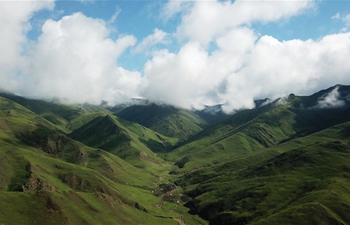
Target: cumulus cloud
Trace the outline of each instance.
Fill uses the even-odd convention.
[[[137,88],[140,84],[141,80],[141,75],[137,72],[130,72],[117,65],[117,58],[128,48],[136,44],[136,38],[131,35],[120,36],[117,40],[108,39],[109,31],[105,21],[87,17],[81,13],[77,13],[64,17],[58,21],[52,20],[47,20],[42,28],[42,33],[39,37],[37,42],[32,44],[24,55],[22,55],[23,65],[20,72],[20,76],[16,76],[15,84],[13,91],[27,96],[43,98],[58,98],[65,99],[71,102],[77,102],[81,103],[88,102],[98,104],[103,100],[109,101],[109,103],[120,103],[129,100],[131,96],[137,96]]]
[[[293,40],[281,41],[269,35],[260,36],[249,25],[254,22],[266,23],[294,16],[314,7],[314,2],[310,1],[253,2],[247,1],[224,2],[214,1],[198,2],[191,4],[189,9],[183,11],[182,21],[176,30],[177,37],[189,39],[176,54],[165,49],[158,52],[146,63],[144,73],[144,81],[141,93],[152,101],[164,102],[187,108],[201,108],[201,104],[223,104],[223,108],[227,113],[242,108],[254,108],[254,99],[268,97],[273,99],[293,92],[300,94],[310,94],[314,91],[339,83],[349,83],[350,65],[344,61],[350,57],[350,52],[345,49],[350,49],[350,33],[341,33],[326,36],[318,40]],[[169,2],[169,4],[175,4],[172,12],[177,13],[182,8],[182,4]],[[208,43],[214,44],[217,48],[208,50]]]
[[[88,17],[81,13],[76,13],[57,20],[47,20],[42,27],[42,32],[36,42],[29,42],[26,37],[26,31],[30,28],[28,21],[35,12],[42,9],[52,9],[54,2],[29,1],[27,7],[16,7],[20,10],[13,15],[9,3],[0,8],[0,23],[4,24],[7,19],[12,26],[2,26],[6,32],[0,32],[0,49],[8,54],[0,55],[0,77],[8,83],[2,83],[11,91],[28,96],[42,98],[60,98],[75,102],[87,102],[99,104],[103,99],[111,104],[118,104],[137,96],[144,97],[154,102],[165,103],[189,109],[193,108],[200,109],[207,105],[222,104],[223,109],[227,112],[243,108],[254,108],[254,100],[268,97],[272,99],[292,93],[301,94],[309,94],[337,83],[345,84],[350,83],[350,65],[347,61],[350,57],[350,33],[345,32],[329,35],[317,40],[292,40],[282,41],[268,35],[261,35],[255,32],[250,24],[256,22],[266,23],[291,17],[313,7],[313,2],[307,1],[255,2],[237,1],[233,2],[211,1],[184,3],[168,2],[168,18],[180,12],[182,20],[174,32],[184,42],[177,52],[153,47],[165,41],[169,34],[159,29],[154,29],[153,33],[138,43],[134,35],[122,35],[115,39],[110,38],[110,22]],[[152,49],[152,55],[144,66],[143,73],[136,71],[129,71],[118,64],[118,60],[129,47],[140,53],[147,53]],[[322,99],[332,102],[332,97]],[[112,19],[117,19],[118,11]]]
[[[154,33],[148,36],[141,41],[134,49],[135,52],[140,53],[148,52],[154,46],[160,43],[165,43],[165,40],[164,40],[168,34],[165,32],[159,29],[155,28],[154,31]]]
[[[233,28],[243,25],[248,25],[254,22],[258,22],[265,23],[291,17],[313,7],[315,2],[311,1],[232,1],[196,1],[190,11],[185,11],[181,23],[176,32],[179,37],[197,41],[204,44],[207,44],[215,38]]]
[[[339,99],[340,95],[338,89],[338,87],[336,87],[329,93],[325,96],[320,99],[319,99],[318,103],[316,107],[321,108],[339,108],[344,106],[346,101]]]
[[[350,49],[350,33],[342,33],[327,36],[319,40],[300,40],[280,41],[270,36],[263,36],[259,38],[253,31],[247,28],[240,28],[231,31],[217,40],[219,48],[211,54],[197,42],[191,42],[182,47],[177,54],[161,51],[145,65],[145,79],[149,82],[144,89],[144,95],[151,100],[175,104],[182,107],[189,108],[198,105],[202,102],[213,103],[224,103],[223,108],[227,112],[237,109],[254,107],[254,99],[267,97],[274,98],[287,95],[292,92],[300,94],[308,94],[336,83],[350,83],[350,66],[346,61],[350,56],[350,52],[344,49]],[[235,37],[242,35],[242,41],[236,44],[225,42],[225,38],[230,39],[231,34]]]
[[[0,54],[0,77],[2,81],[8,81],[6,88],[13,85],[15,81],[11,75],[16,72],[18,72],[18,65],[22,64],[22,60],[21,53],[23,48],[27,43],[26,33],[31,27],[30,23],[28,22],[35,12],[43,9],[47,9],[51,10],[54,6],[54,0],[50,1],[0,1],[0,25],[1,29],[0,36],[0,50],[3,54]]]

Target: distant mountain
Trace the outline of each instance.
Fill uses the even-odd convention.
[[[203,128],[207,126],[207,122],[197,115],[196,114],[186,110],[167,105],[148,104],[144,105],[134,105],[123,109],[116,113],[117,116],[126,120],[138,123],[162,134],[169,137],[175,137],[181,140],[185,140],[203,130]]]
[[[167,156],[169,160],[188,161],[187,166],[191,169],[191,164],[196,167],[218,163],[229,159],[237,154],[248,153],[253,152],[259,149],[274,146],[294,138],[304,136],[350,120],[350,86],[336,86],[316,93],[310,96],[296,96],[292,94],[289,97],[276,100],[264,106],[249,110],[243,110],[238,112],[227,119],[206,129],[188,140],[177,149]],[[321,107],[326,98],[337,94],[335,92],[339,93],[339,98],[335,99],[331,98],[333,102],[339,101],[344,104],[340,107]],[[189,156],[193,160],[188,160]],[[233,144],[236,148],[232,148]]]
[[[267,104],[271,102],[271,99],[267,98],[263,99],[254,100],[255,108],[258,108]]]
[[[210,125],[220,122],[229,117],[229,115],[224,113],[222,108],[222,104],[217,104],[219,105],[208,106],[204,106],[206,107],[202,110],[195,110],[194,113],[204,120]]]

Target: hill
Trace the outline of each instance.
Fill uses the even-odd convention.
[[[173,160],[178,168],[171,172],[178,175],[176,184],[182,186],[187,194],[193,199],[186,204],[190,209],[191,213],[198,214],[212,224],[348,224],[350,220],[348,216],[350,207],[348,183],[350,160],[348,161],[350,151],[350,111],[350,87],[338,85],[309,96],[296,96],[292,94],[287,98],[281,99],[259,108],[239,112],[228,119],[200,133],[189,142],[168,154],[167,158]]]
[[[189,215],[180,203],[180,193],[177,188],[166,189],[165,187],[173,187],[169,180],[168,172],[171,165],[158,157],[157,162],[157,167],[152,168],[152,172],[136,167],[115,155],[101,149],[89,147],[68,137],[62,129],[62,124],[55,124],[29,109],[9,99],[0,97],[0,198],[1,205],[0,223],[5,224],[177,224],[180,218],[190,224],[207,224],[196,216]],[[108,120],[115,120],[114,118],[102,117]]]
[[[0,101],[0,223],[5,224],[178,224],[183,225],[208,224],[350,224],[350,218],[350,86],[337,85],[308,96],[292,95],[272,101],[266,99],[257,101],[255,109],[239,111],[222,121],[207,127],[205,122],[192,112],[184,111],[171,107],[148,104],[142,106],[129,106],[120,112],[143,123],[162,124],[177,135],[183,135],[180,143],[178,138],[170,137],[137,123],[120,118],[107,109],[100,106],[80,105],[65,105],[56,101],[32,100],[2,92]],[[221,106],[215,106],[207,112],[215,112]],[[195,126],[200,129],[190,134]]]
[[[186,110],[173,107],[174,106],[151,104],[146,104],[142,105],[134,105],[123,109],[116,113],[117,116],[126,120],[138,123],[153,130],[162,134],[169,137],[175,137],[183,141],[203,130],[203,128],[207,126],[207,122],[197,115],[196,114]]]
[[[277,145],[292,139],[310,134],[340,123],[350,121],[350,86],[337,86],[321,91],[310,96],[296,96],[292,94],[286,98],[280,99],[261,107],[249,110],[243,110],[238,112],[229,118],[201,132],[189,140],[167,155],[167,159],[175,162],[179,167],[175,172],[182,172],[222,163],[240,155],[251,153]],[[336,99],[344,104],[340,107],[320,107],[320,102],[322,103],[327,97],[334,94],[334,89],[340,96]]]
[[[237,159],[214,168],[200,170],[182,177],[178,180],[177,184],[185,187],[186,193],[194,199],[186,205],[191,208],[191,213],[198,214],[205,219],[209,220],[209,224],[349,224],[350,220],[349,176],[350,136],[350,123],[347,122],[304,137],[295,139],[270,148],[267,153],[263,151],[245,156],[245,165],[238,161],[242,159]]]
[[[77,129],[72,132],[69,136],[89,146],[106,150],[122,158],[137,167],[148,169],[159,166],[163,162],[160,158],[156,156],[155,152],[164,152],[178,140],[166,137],[140,125],[122,120],[110,114],[105,116],[100,116],[96,118]]]

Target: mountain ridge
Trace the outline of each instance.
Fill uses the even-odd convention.
[[[254,109],[240,110],[223,120],[189,134],[190,126],[183,129],[186,135],[181,139],[167,136],[134,122],[119,118],[117,113],[100,106],[78,105],[64,105],[60,103],[26,99],[19,96],[0,94],[0,199],[1,205],[0,223],[7,224],[188,224],[345,224],[350,223],[350,182],[350,86],[337,85],[306,96],[298,96],[294,94],[272,101],[265,99],[257,101]],[[182,110],[165,106],[150,106],[149,115],[141,115],[146,111],[144,107],[129,108],[133,118],[142,117],[148,123],[154,115],[160,123],[168,123],[167,116],[181,114]],[[189,120],[186,124],[195,124],[201,116],[187,112],[182,115]],[[157,115],[157,110],[163,110]],[[21,205],[20,211],[16,205]]]

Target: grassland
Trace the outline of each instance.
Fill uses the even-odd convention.
[[[203,130],[203,123],[196,117],[173,108],[152,108],[142,117],[137,109],[131,117],[153,122],[146,126],[120,118],[108,110],[99,106],[81,105],[65,105],[58,102],[49,102],[27,99],[6,93],[1,93],[0,103],[0,224],[178,224],[182,225],[215,224],[350,224],[350,87],[339,86],[321,91],[310,96],[291,96],[251,110],[243,110],[218,123]],[[339,99],[345,103],[342,107],[319,108],[317,103],[335,88],[339,91]],[[160,129],[163,125],[173,134]]]
[[[167,198],[163,196],[170,196],[169,190],[163,192],[160,187],[171,185],[168,172],[172,165],[157,157],[155,153],[150,151],[148,145],[155,144],[151,141],[162,139],[162,144],[174,140],[160,135],[139,125],[113,118],[104,111],[100,112],[81,112],[69,118],[53,113],[57,117],[61,118],[61,123],[54,123],[43,117],[50,114],[49,110],[39,114],[11,100],[4,98],[0,98],[0,199],[1,205],[0,224],[178,224],[180,219],[187,224],[206,224],[206,222],[197,216],[193,216],[187,213],[187,209],[183,206],[177,189],[171,191],[178,194]],[[129,139],[129,143],[134,142],[135,146],[133,151],[139,151],[134,160],[138,163],[146,162],[152,165],[144,169],[133,165],[114,154],[100,148],[89,147],[67,136],[71,129],[78,129],[98,119],[106,119],[111,126],[123,130]],[[78,112],[76,106],[69,106],[68,111]],[[104,137],[113,139],[113,131],[110,136]]]

